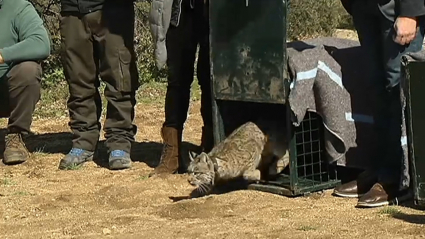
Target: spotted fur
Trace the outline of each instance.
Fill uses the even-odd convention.
[[[273,149],[276,140],[270,140],[271,145],[267,145],[268,137],[254,122],[247,122],[236,129],[223,141],[214,147],[209,154],[204,152],[197,155],[190,153],[190,163],[188,170],[190,175],[189,182],[191,185],[196,186],[199,194],[204,195],[210,193],[214,186],[219,183],[224,183],[232,179],[242,178],[250,182],[260,181],[262,172],[268,171],[267,173],[280,173],[281,170],[271,170],[267,167],[273,167],[282,166],[281,156],[277,161]]]

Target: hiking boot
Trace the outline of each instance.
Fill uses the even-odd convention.
[[[130,154],[122,150],[114,150],[110,153],[109,158],[109,168],[113,170],[126,169],[131,167],[131,161]]]
[[[29,152],[24,143],[22,138],[22,134],[18,133],[10,133],[5,136],[5,148],[3,160],[3,163],[9,165],[22,163],[28,160],[29,156],[30,156]]]
[[[203,127],[202,128],[202,132],[201,145],[202,151],[208,153],[213,149],[214,145],[214,140],[213,131],[212,127],[205,126]]]
[[[159,165],[149,174],[149,177],[160,174],[173,174],[178,170],[179,166],[179,147],[181,143],[181,135],[177,129],[169,127],[163,127],[161,131],[162,136],[164,143],[162,152]]]
[[[64,170],[72,169],[76,167],[80,166],[84,163],[92,160],[93,158],[94,152],[77,148],[72,148],[68,154],[61,160],[59,165],[59,169]]]

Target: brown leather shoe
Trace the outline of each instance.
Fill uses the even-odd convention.
[[[15,164],[23,163],[23,162],[27,161],[30,155],[22,139],[22,135],[19,133],[14,133],[12,134],[7,134],[5,138],[5,149],[4,154],[3,163],[8,165]]]
[[[169,127],[162,127],[161,132],[164,143],[159,165],[149,174],[149,178],[155,175],[164,174],[173,174],[178,170],[179,166],[179,149],[181,142],[181,135],[177,129]]]
[[[336,196],[352,198],[357,198],[362,196],[367,193],[377,180],[377,176],[374,172],[370,170],[367,170],[363,172],[357,177],[357,179],[341,185],[336,186],[333,193]]]
[[[398,188],[397,184],[385,185],[384,185],[380,183],[375,183],[371,189],[364,195],[360,198],[357,204],[357,207],[377,207],[389,205],[396,197],[398,192]]]

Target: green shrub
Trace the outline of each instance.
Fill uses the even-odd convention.
[[[288,18],[289,22],[288,27],[288,39],[293,40],[297,40],[305,38],[313,38],[319,36],[330,36],[335,28],[351,28],[351,18],[345,10],[339,0],[289,0],[289,14]]]
[[[351,28],[351,19],[344,10],[339,0],[290,0],[288,32],[288,39],[294,40],[319,36],[320,35],[325,36],[331,34],[333,29],[338,28]],[[165,70],[158,71],[153,60],[153,46],[148,21],[148,15],[151,0],[136,1],[135,47],[138,59],[138,64],[140,79],[141,83],[164,81],[166,74]],[[59,56],[60,48],[60,40],[59,25],[60,9],[59,0],[30,0],[42,17],[51,36],[53,47],[52,54],[47,60],[43,62],[43,88],[48,89],[63,82],[64,78]]]
[[[136,18],[135,43],[136,51],[138,58],[138,64],[140,79],[141,83],[146,83],[152,81],[156,82],[165,80],[166,74],[165,69],[159,71],[155,64],[153,57],[153,49],[154,51],[149,25],[148,19],[148,15],[150,8],[150,3],[146,1],[141,2],[136,2]]]

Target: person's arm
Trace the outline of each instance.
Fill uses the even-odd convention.
[[[18,13],[13,23],[13,27],[17,33],[20,41],[12,46],[0,49],[0,64],[2,60],[4,63],[17,62],[29,60],[45,60],[50,54],[50,40],[46,29],[43,24],[42,20],[37,13],[34,8],[30,3],[26,3]]]
[[[425,15],[425,1],[423,0],[398,0],[399,2],[399,17],[409,17],[414,18],[420,16]]]
[[[396,20],[394,26],[395,32],[395,36],[394,41],[401,45],[406,45],[410,43],[415,38],[417,31],[417,25],[418,25],[417,21],[419,16],[425,15],[425,0],[399,0],[399,15]]]

